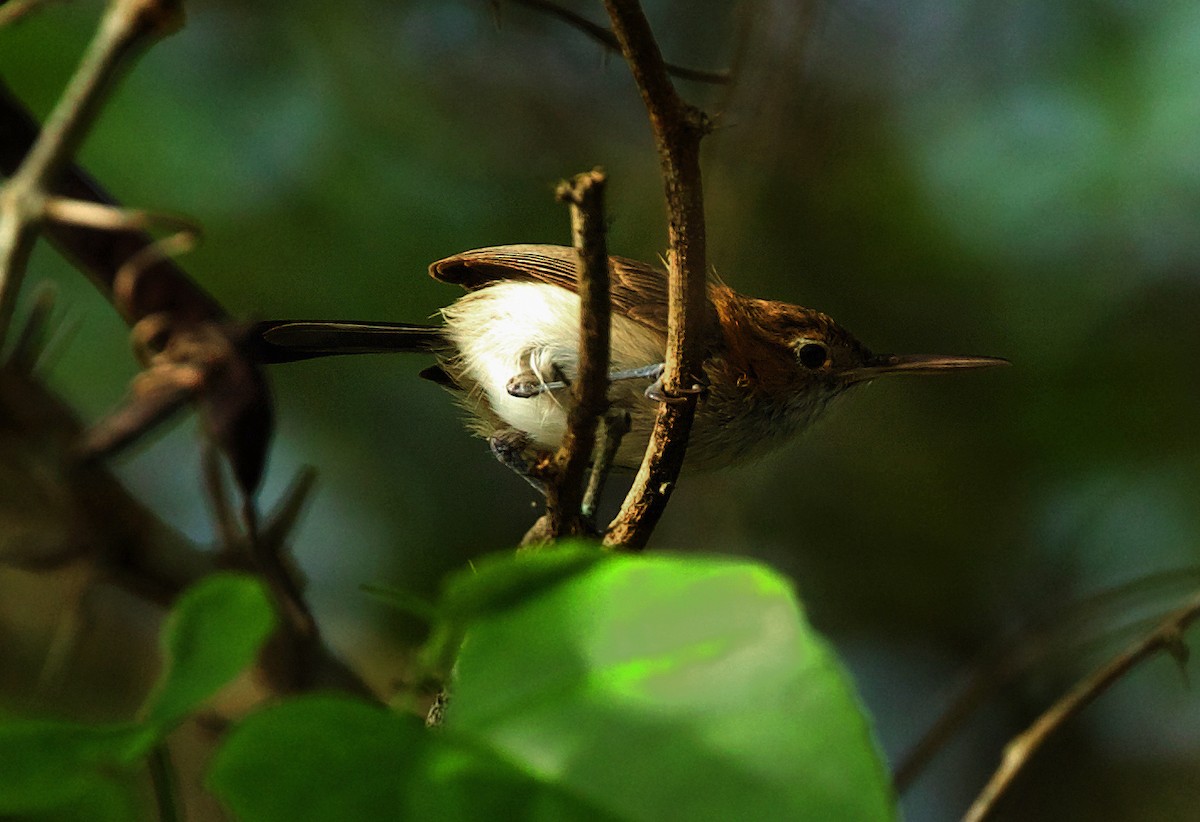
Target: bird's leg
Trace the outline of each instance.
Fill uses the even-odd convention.
[[[540,475],[537,467],[546,461],[530,454],[530,436],[514,428],[500,428],[488,438],[488,444],[493,454],[500,463],[524,479],[543,496],[547,494],[547,485]]]
[[[544,381],[530,368],[511,378],[506,387],[509,394],[516,397],[529,398],[544,393],[569,387],[569,382],[563,376],[561,371],[555,367],[556,380]],[[662,363],[650,365],[630,369],[611,371],[608,376],[610,382],[634,379],[659,378],[664,367]]]
[[[527,356],[528,364],[507,382],[506,391],[511,396],[519,398],[531,398],[547,392],[564,388],[569,386],[569,382],[557,364],[550,362],[547,369],[540,364],[541,354],[546,349],[535,349],[529,351]],[[547,370],[551,379],[547,380],[543,374],[543,370]]]
[[[593,462],[581,506],[582,517],[589,523],[593,523],[602,491],[623,437],[630,429],[631,419],[628,411],[610,410],[599,419],[599,436],[600,446]]]

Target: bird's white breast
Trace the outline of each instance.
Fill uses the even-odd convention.
[[[525,398],[511,396],[507,390],[508,382],[526,369],[545,382],[556,381],[555,366],[568,381],[577,377],[580,325],[580,302],[577,294],[555,285],[531,282],[498,282],[466,295],[444,310],[446,334],[457,351],[451,370],[468,391],[468,403],[477,402],[481,393],[494,415],[505,424],[528,434],[538,446],[557,448],[565,432],[568,391],[560,390]],[[662,334],[614,313],[611,328],[611,370],[625,370],[663,361],[665,340]],[[612,384],[610,399],[634,411],[634,427],[622,448],[638,455],[644,447],[649,425],[639,418],[653,415],[654,406],[641,395],[649,381],[635,380]]]

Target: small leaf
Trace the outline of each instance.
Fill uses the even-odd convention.
[[[805,621],[789,583],[765,567],[714,558],[612,557],[507,610],[494,612],[470,626],[457,663],[457,677],[443,727],[498,752],[505,759],[624,820],[832,820],[892,820],[895,814],[890,786],[865,716],[836,658]]]
[[[166,662],[165,670],[144,709],[145,722],[163,735],[255,660],[257,653],[276,626],[274,607],[262,583],[249,576],[225,573],[210,576],[188,590],[178,600],[164,626],[162,639]]]
[[[465,746],[439,732],[430,732],[414,717],[392,713],[376,705],[343,697],[316,695],[297,698],[248,717],[232,731],[216,756],[207,782],[238,818],[258,822],[299,822],[336,819],[412,819],[427,822],[473,819],[562,819],[581,820],[606,819],[578,800],[519,771],[485,751]]]

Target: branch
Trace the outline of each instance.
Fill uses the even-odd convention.
[[[93,122],[111,87],[128,58],[152,41],[173,31],[182,23],[182,8],[178,3],[164,0],[116,0],[108,8],[97,34],[68,86],[16,172],[5,186],[0,199],[0,215],[6,224],[0,236],[0,339],[5,335],[10,325],[19,287],[38,226],[43,218],[43,199],[64,168],[68,165]]]
[[[148,372],[121,409],[99,423],[89,439],[92,457],[110,454],[140,438],[185,403],[161,403],[164,398],[181,388],[173,379],[155,386],[154,379],[176,377],[184,370],[197,370],[196,396],[209,433],[230,460],[244,494],[251,494],[260,481],[273,423],[270,398],[260,371],[245,355],[241,329],[229,321],[221,306],[168,258],[163,245],[140,229],[148,223],[191,228],[178,218],[119,209],[113,199],[62,152],[81,137],[76,133],[87,123],[81,114],[96,108],[120,67],[118,59],[138,49],[108,29],[121,24],[143,30],[154,17],[152,0],[119,0],[107,15],[90,53],[43,131],[19,102],[0,84],[0,172],[13,177],[0,191],[0,337],[5,331],[3,311],[11,311],[38,226],[65,257],[86,274],[131,326],[153,325],[157,330],[157,368]],[[84,78],[87,71],[102,72],[107,79]],[[142,16],[131,16],[130,8],[143,10]]]
[[[115,449],[137,438],[191,397],[196,397],[209,439],[228,456],[242,493],[250,549],[238,563],[272,585],[280,611],[289,618],[261,662],[277,692],[322,682],[365,694],[369,690],[321,645],[305,605],[286,574],[283,543],[308,484],[301,483],[278,517],[259,536],[252,498],[261,476],[273,421],[269,392],[262,374],[245,354],[244,331],[229,321],[219,305],[168,260],[168,254],[191,241],[183,234],[157,241],[139,230],[147,223],[164,221],[143,212],[124,211],[71,162],[124,65],[143,47],[182,23],[181,0],[111,0],[91,45],[42,130],[18,102],[0,85],[0,170],[11,177],[0,191],[0,342],[8,330],[33,241],[41,230],[92,280],[131,325],[147,368],[136,379],[126,405],[83,437],[73,419],[23,370],[27,356],[0,365],[0,416],[19,415],[30,433],[28,448],[47,446],[45,429],[56,424],[70,439],[38,457],[52,461],[51,471],[70,481],[69,503],[84,510],[93,525],[72,548],[83,551],[119,585],[165,605],[186,586],[216,570],[216,560],[141,531],[147,516],[123,516],[135,504],[115,491],[100,465],[75,461],[79,442],[92,454]],[[42,565],[71,558],[65,553]],[[101,524],[113,523],[114,536]]]
[[[553,461],[553,472],[547,487],[546,515],[529,530],[522,544],[529,545],[568,536],[586,534],[589,529],[582,513],[583,476],[594,449],[598,419],[607,406],[611,316],[610,283],[603,199],[606,176],[599,170],[594,170],[560,183],[556,193],[558,200],[569,203],[580,300],[579,368],[571,387],[572,403],[568,413],[566,433]]]
[[[705,228],[699,157],[700,140],[710,129],[706,115],[682,101],[675,91],[649,25],[637,0],[604,0],[616,36],[646,105],[659,156],[665,186],[670,250],[668,254],[669,305],[664,384],[666,394],[676,396],[679,401],[662,404],[642,463],[621,509],[607,530],[604,543],[637,551],[644,547],[663,511],[682,467],[697,401],[693,388],[701,369],[703,351],[699,341],[711,308],[706,295]]]
[[[1140,663],[1164,650],[1182,659],[1188,653],[1183,641],[1184,631],[1200,617],[1200,593],[1162,622],[1150,633],[1086,677],[1046,711],[1028,728],[1006,746],[1001,764],[964,816],[963,822],[981,822],[991,813],[999,799],[1045,741],[1068,721],[1078,714]]]
[[[1156,609],[1152,617],[1140,617],[1134,621],[1124,620],[1127,615],[1148,605],[1156,606],[1168,595],[1174,601],[1188,596],[1200,586],[1200,567],[1184,567],[1137,578],[1070,604],[1064,609],[1032,620],[979,657],[946,707],[894,769],[893,779],[897,792],[904,795],[931,761],[958,732],[967,719],[982,705],[1011,681],[1047,660],[1079,652],[1098,643],[1110,646],[1118,639],[1140,635],[1158,623],[1178,606]],[[1097,631],[1091,626],[1105,626]]]
[[[558,18],[610,49],[620,51],[621,47],[617,36],[610,30],[589,20],[581,15],[550,0],[511,0],[516,3]],[[690,68],[667,62],[663,63],[667,73],[681,79],[719,85],[731,83],[731,72],[717,72]]]

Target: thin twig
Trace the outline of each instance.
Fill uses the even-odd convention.
[[[517,3],[557,18],[597,41],[609,49],[620,51],[621,47],[618,39],[612,30],[593,22],[585,17],[550,0],[511,0]],[[664,67],[669,74],[680,79],[719,85],[731,83],[732,76],[730,72],[719,72],[691,68],[668,62],[663,62]]]
[[[600,419],[598,437],[600,445],[590,473],[581,506],[581,511],[585,520],[594,521],[603,489],[621,443],[631,426],[631,416],[627,411],[615,412],[610,411]]]
[[[698,397],[689,392],[701,370],[701,338],[711,308],[706,295],[706,240],[699,156],[700,140],[710,130],[706,116],[680,99],[673,86],[650,27],[637,0],[604,0],[617,38],[647,107],[665,184],[670,250],[668,255],[669,305],[664,391],[679,397],[679,401],[661,405],[646,454],[620,512],[608,528],[604,543],[637,551],[644,547],[670,496],[683,462]]]
[[[557,199],[569,203],[580,304],[579,362],[577,375],[571,386],[572,401],[567,418],[567,428],[553,462],[554,467],[547,485],[546,518],[529,530],[523,545],[586,533],[586,523],[582,514],[583,476],[594,449],[598,418],[606,410],[609,378],[611,310],[609,266],[604,210],[605,175],[599,169],[577,175],[570,181],[562,181],[557,190]]]
[[[17,369],[28,373],[33,371],[45,347],[49,333],[50,317],[54,309],[57,293],[53,287],[47,285],[38,288],[29,312],[8,356],[8,364]]]
[[[108,231],[144,231],[152,227],[172,228],[197,237],[200,232],[200,226],[194,221],[182,216],[153,212],[141,209],[130,209],[92,201],[52,196],[45,199],[43,207],[46,219],[73,225]]]
[[[894,769],[893,782],[900,795],[910,788],[932,760],[955,736],[970,716],[993,695],[1014,679],[1047,659],[1080,653],[1100,643],[1106,647],[1142,633],[1160,622],[1165,614],[1175,609],[1174,603],[1181,593],[1190,595],[1200,581],[1200,568],[1187,567],[1145,576],[1071,604],[1066,610],[1030,623],[981,656],[942,712]],[[1160,604],[1168,593],[1174,594],[1171,607],[1159,607],[1151,617],[1119,622],[1133,610],[1149,603]],[[1104,625],[1103,631],[1087,630],[1091,625]]]
[[[964,816],[963,822],[982,822],[991,812],[1000,798],[1046,740],[1072,718],[1094,701],[1137,665],[1161,651],[1166,651],[1182,659],[1186,654],[1182,633],[1200,617],[1200,593],[1163,621],[1154,630],[1077,683],[1070,691],[1006,746],[1001,764]]]

